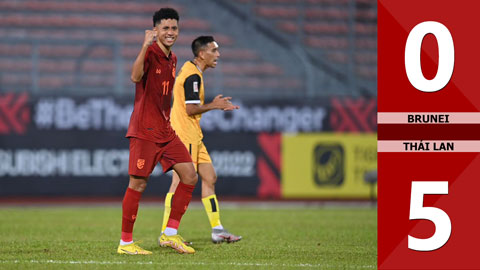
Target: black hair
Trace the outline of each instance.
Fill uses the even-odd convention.
[[[213,37],[211,36],[199,36],[193,41],[191,46],[194,56],[197,57],[199,52],[203,47],[207,46],[207,44],[215,41]]]
[[[179,21],[179,17],[178,13],[175,9],[171,8],[161,8],[161,9],[155,12],[153,16],[153,27],[155,27],[157,23],[159,23],[164,19],[174,19],[178,21]]]

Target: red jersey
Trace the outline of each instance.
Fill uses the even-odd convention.
[[[170,124],[170,115],[172,95],[172,91],[175,79],[175,70],[177,62],[176,55],[171,51],[168,58],[155,41],[154,42],[147,50],[144,61],[144,74],[142,80],[136,84],[136,89],[134,105],[134,109],[132,113],[126,137],[134,137],[147,140],[158,143],[168,142],[175,137],[175,133]]]

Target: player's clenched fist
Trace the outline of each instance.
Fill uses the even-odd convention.
[[[149,46],[155,41],[156,37],[156,31],[152,30],[145,30],[145,37],[144,41],[143,46]]]

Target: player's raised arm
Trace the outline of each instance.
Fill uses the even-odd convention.
[[[148,48],[156,39],[156,32],[153,30],[145,30],[145,38],[143,43],[142,48],[137,57],[134,63],[132,68],[131,79],[134,83],[140,82],[143,76],[144,72],[144,61],[146,52]]]
[[[188,115],[190,116],[198,114],[202,114],[206,112],[211,110],[220,109],[226,111],[230,111],[235,109],[239,109],[239,106],[231,104],[231,97],[224,97],[220,94],[215,97],[212,102],[203,105],[199,104],[186,104],[186,110]]]

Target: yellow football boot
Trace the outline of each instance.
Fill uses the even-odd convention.
[[[158,239],[158,244],[162,247],[170,247],[174,249],[179,253],[184,254],[182,253],[191,254],[195,253],[195,250],[191,247],[187,246],[184,242],[183,238],[179,235],[167,236],[163,233]]]
[[[134,242],[134,243],[126,245],[119,245],[117,251],[117,253],[121,254],[138,255],[148,255],[152,254],[152,252],[145,250],[136,244],[140,242]]]

